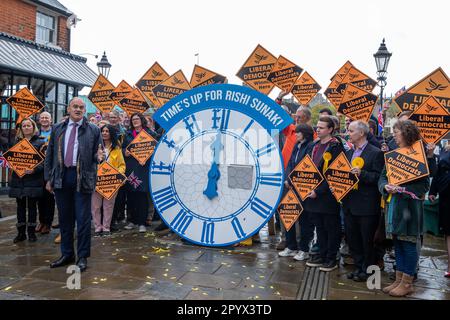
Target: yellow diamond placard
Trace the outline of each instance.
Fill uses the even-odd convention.
[[[214,84],[219,84],[226,83],[227,79],[226,77],[198,65],[195,65],[193,71],[190,82],[190,86],[193,88]]]
[[[302,212],[303,212],[303,208],[299,200],[293,190],[289,188],[289,190],[283,198],[278,206],[277,210],[280,216],[280,218],[284,225],[288,232],[294,224],[299,218]]]
[[[37,113],[44,108],[44,104],[39,101],[28,88],[24,87],[18,91],[12,96],[5,100],[12,108],[14,108],[21,117],[22,118],[27,118],[36,113]]]
[[[156,87],[152,88],[152,92],[159,101],[161,106],[175,97],[191,89],[191,87],[184,74],[181,70],[179,70],[167,79],[163,81],[159,84]]]
[[[306,155],[297,165],[294,169],[289,175],[289,178],[295,190],[302,200],[303,201],[306,199],[309,193],[317,188],[323,180],[323,176],[318,169],[309,155]]]
[[[120,106],[120,101],[127,95],[131,92],[133,91],[133,87],[130,85],[124,80],[122,80],[112,92],[110,96],[110,97],[114,102]]]
[[[150,106],[147,102],[145,97],[144,96],[138,88],[133,89],[130,93],[129,93],[120,101],[120,105],[123,110],[130,116],[134,113],[142,113],[146,111],[146,110],[150,108]]]
[[[267,95],[271,92],[275,85],[266,79],[268,77],[277,60],[277,58],[267,50],[260,45],[258,45],[254,50],[240,69],[236,75],[238,77],[242,80],[249,86],[254,89],[262,93]]]
[[[281,55],[280,55],[277,60],[274,66],[268,75],[267,80],[271,82],[281,90],[286,92],[290,92],[294,84],[299,77],[303,69],[297,65]]]
[[[350,172],[352,167],[347,158],[342,151],[336,158],[325,172],[325,177],[337,201],[341,201],[353,188],[357,184],[359,180],[357,176]]]
[[[338,110],[338,112],[350,118],[355,121],[358,120],[368,123],[369,120],[373,112],[378,97],[370,92],[369,92],[351,84],[347,84],[346,89],[344,93],[340,104]]]
[[[340,93],[344,93],[347,84],[351,84],[371,93],[376,85],[376,81],[372,79],[354,66],[352,66],[339,85],[336,90]]]
[[[44,159],[40,152],[36,150],[30,142],[26,139],[23,139],[3,154],[3,156],[7,161],[16,174],[20,177],[23,177],[26,173],[27,170],[32,170],[38,166]]]
[[[107,162],[103,162],[102,164],[98,166],[96,185],[96,191],[103,197],[108,200],[112,199],[116,195],[120,188],[126,181],[127,177],[121,173],[114,167]]]
[[[317,94],[320,91],[321,87],[306,70],[298,79],[292,87],[291,91],[294,96],[299,102],[299,103],[303,105],[307,105]]]
[[[115,88],[114,86],[107,78],[100,74],[97,79],[92,88],[88,96],[89,99],[101,112],[106,113],[110,112],[114,108],[115,102],[109,97]]]
[[[156,107],[160,107],[161,105],[159,101],[155,96],[151,90],[169,77],[169,75],[162,67],[158,62],[155,62],[141,78],[136,84],[136,87],[143,92],[145,96],[149,99],[150,103]]]
[[[127,147],[127,149],[134,158],[138,161],[140,165],[144,165],[152,155],[155,149],[157,142],[151,135],[144,130],[141,131],[133,140]]]

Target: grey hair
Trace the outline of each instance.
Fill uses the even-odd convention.
[[[306,107],[301,106],[301,107],[298,108],[296,113],[300,112],[298,111],[303,111],[306,116],[308,119],[309,120],[311,119],[312,115],[310,109]]]
[[[355,124],[358,130],[362,132],[365,137],[367,137],[369,133],[369,125],[362,121],[359,120],[351,122],[351,124]]]

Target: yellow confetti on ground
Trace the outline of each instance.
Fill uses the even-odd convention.
[[[170,263],[166,263],[170,266],[173,264],[169,262]]]
[[[50,260],[45,260],[46,263],[50,263]]]
[[[148,285],[152,285],[152,283],[150,282],[144,282]]]
[[[145,259],[149,259],[147,256],[143,255],[142,254],[142,258]]]
[[[184,284],[179,282],[177,284],[181,286]]]
[[[236,284],[236,282],[235,281],[231,281],[232,284]]]
[[[259,286],[259,288],[264,289],[266,288],[263,286]]]
[[[162,275],[165,277],[167,277],[169,275],[166,273]]]
[[[101,282],[103,282],[107,281],[107,278],[104,278],[100,279]]]
[[[261,298],[257,295],[253,298],[257,299]]]
[[[358,299],[358,296],[354,296],[353,299]]]
[[[265,276],[260,275],[259,278],[265,278]]]
[[[13,287],[11,286],[10,286],[6,288],[5,287],[4,291],[8,291]]]
[[[176,279],[176,277],[174,276],[169,278],[172,280]]]
[[[250,280],[250,277],[246,277],[246,280]]]
[[[340,286],[346,285],[344,283],[340,282],[338,282],[338,285],[342,285]]]
[[[92,284],[99,284],[99,282],[95,281],[93,281]]]
[[[281,295],[279,291],[278,291],[274,293],[276,294],[274,295]]]
[[[146,276],[147,280],[148,279],[154,280],[155,278],[150,276]]]
[[[252,288],[256,287],[252,284],[251,287]]]
[[[115,251],[119,252],[120,250],[116,248]]]
[[[195,272],[197,270],[195,269],[190,269],[190,272]]]
[[[206,296],[208,296],[208,293],[205,292],[201,293]]]
[[[194,291],[198,291],[200,289],[196,287],[193,287],[192,290]]]
[[[123,262],[125,260],[121,258],[117,260],[121,261],[119,262]]]
[[[242,265],[243,269],[244,268],[248,267],[246,265]]]

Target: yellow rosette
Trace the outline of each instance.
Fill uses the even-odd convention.
[[[332,156],[330,152],[325,152],[323,155],[324,162],[323,173],[324,175],[325,173],[325,172],[328,168],[329,162],[332,158]]]
[[[351,166],[361,169],[364,167],[364,159],[360,157],[357,157],[353,159],[351,164],[353,165]],[[352,189],[357,190],[358,190],[358,184],[355,184],[354,188]]]

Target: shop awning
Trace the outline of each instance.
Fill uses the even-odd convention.
[[[14,37],[4,33],[0,33],[0,68],[18,71],[28,74],[60,82],[68,83],[80,87],[86,86],[91,87],[96,80],[97,74],[86,65],[86,59],[82,57],[74,55],[64,51],[37,44],[33,42]]]

